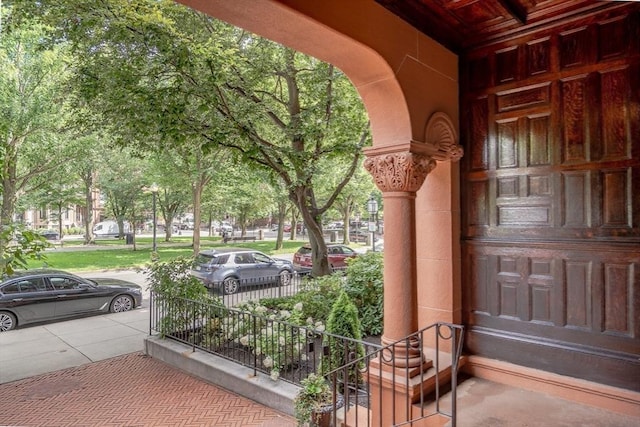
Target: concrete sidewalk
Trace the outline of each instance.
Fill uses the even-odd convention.
[[[144,340],[149,334],[149,315],[148,300],[145,306],[129,312],[94,316],[30,327],[0,333],[0,384],[9,382],[67,368],[79,366],[143,350]]]

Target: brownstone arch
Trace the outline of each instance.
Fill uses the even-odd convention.
[[[636,415],[640,406],[640,297],[640,143],[640,4],[636,2],[596,2],[589,0],[444,0],[440,1],[382,0],[177,0],[203,12],[336,65],[347,74],[359,92],[370,116],[374,146],[366,151],[368,167],[385,198],[385,341],[390,341],[440,320],[464,324],[467,331],[465,370],[470,374],[541,390]],[[462,162],[438,161],[457,158],[460,154],[448,129],[457,130],[466,152]],[[432,117],[448,118],[435,126],[427,126]],[[421,362],[420,354],[410,364]]]
[[[319,2],[258,0],[220,1],[180,1],[215,17],[333,64],[340,68],[351,80],[361,96],[369,115],[373,137],[373,147],[366,152],[370,163],[376,161],[377,168],[369,168],[385,198],[385,256],[394,257],[385,261],[385,341],[391,342],[418,330],[420,326],[436,320],[460,321],[459,291],[452,292],[452,282],[459,282],[453,266],[459,262],[459,250],[452,233],[438,233],[443,244],[433,254],[433,248],[416,248],[416,216],[423,217],[421,234],[450,229],[458,223],[457,190],[453,176],[458,173],[456,166],[444,165],[434,175],[435,185],[421,191],[426,175],[434,169],[436,160],[448,160],[431,145],[443,129],[433,125],[431,140],[425,143],[427,123],[435,112],[450,118],[449,125],[455,133],[458,110],[457,56],[375,3],[332,0]],[[417,276],[444,278],[448,280],[429,283],[439,288],[421,292],[440,294],[436,306],[418,306]],[[380,185],[378,180],[386,174],[417,174],[417,180],[410,185],[395,187]],[[381,28],[394,38],[383,38],[371,28]],[[413,159],[413,161],[383,162],[383,158]],[[416,266],[417,256],[421,258],[421,269]],[[428,163],[428,167],[415,167],[424,162]]]

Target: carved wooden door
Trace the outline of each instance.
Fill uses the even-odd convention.
[[[465,55],[461,60],[462,100],[461,132],[465,149],[461,182],[462,190],[463,285],[465,322],[468,327],[467,351],[528,366],[640,391],[640,9],[637,4],[615,14],[603,14],[479,48]]]

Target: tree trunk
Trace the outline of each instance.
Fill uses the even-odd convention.
[[[85,198],[86,210],[85,215],[83,219],[85,231],[84,242],[85,245],[94,243],[95,241],[92,229],[94,224],[93,209],[93,188],[94,176],[92,172],[88,172],[85,176],[82,177],[85,184]]]
[[[16,195],[16,170],[17,155],[13,146],[10,143],[5,150],[5,156],[2,168],[2,206],[0,214],[0,233],[6,227],[12,224],[15,211]],[[8,241],[0,237],[0,258],[2,260]]]
[[[194,219],[193,240],[192,238],[193,246],[193,252],[194,256],[199,255],[200,245],[200,235],[201,213],[201,198],[204,185],[203,185],[201,180],[198,180],[193,187],[193,207]]]

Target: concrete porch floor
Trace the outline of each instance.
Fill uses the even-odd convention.
[[[590,427],[635,427],[640,426],[640,412],[636,417],[617,413],[563,399],[544,393],[530,391],[515,387],[506,385],[475,377],[470,377],[459,383],[457,404],[458,412],[457,427],[567,427],[571,426]]]

